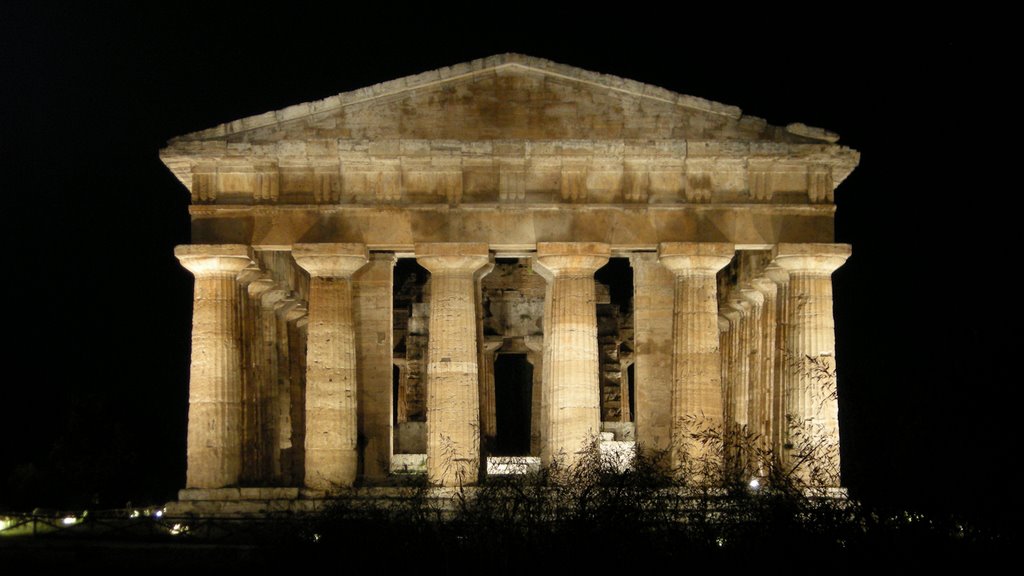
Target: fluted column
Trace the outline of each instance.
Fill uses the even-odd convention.
[[[367,263],[367,249],[361,244],[298,244],[293,246],[292,255],[298,265],[310,274],[308,310],[305,416],[305,486],[317,490],[329,490],[354,484],[358,467],[357,439],[358,435],[355,333],[353,319],[351,275]]]
[[[240,484],[258,484],[260,479],[260,435],[258,425],[258,375],[255,367],[259,365],[257,359],[262,346],[258,336],[259,316],[259,301],[249,296],[249,291],[252,286],[264,279],[265,273],[254,267],[243,271],[237,278],[241,329],[242,398],[241,419],[241,440],[242,446]]]
[[[761,399],[762,346],[762,316],[764,301],[764,296],[757,290],[744,288],[740,290],[740,295],[749,306],[749,314],[747,320],[747,358],[748,362],[747,373],[748,380],[747,387],[746,422],[749,434],[759,434],[762,422],[760,415],[762,411]]]
[[[788,334],[789,284],[789,276],[785,269],[773,263],[765,269],[765,274],[776,286],[776,326],[774,350],[775,354],[772,396],[771,401],[771,418],[772,426],[770,435],[772,452],[776,460],[775,464],[780,464],[787,435],[787,424],[785,416],[784,400],[789,386],[789,377],[787,343]]]
[[[729,329],[720,341],[723,370],[722,388],[724,428],[723,435],[725,469],[734,472],[738,471],[738,465],[740,461],[740,444],[737,432],[740,426],[737,416],[738,398],[742,384],[743,353],[744,349],[743,338],[745,327],[743,308],[727,302],[720,310],[720,318],[724,318],[729,325]]]
[[[555,458],[562,458],[569,466],[577,461],[579,451],[600,433],[599,353],[598,348],[594,272],[606,263],[610,256],[610,246],[598,243],[539,243],[533,267],[546,279],[548,286],[544,325],[544,369],[547,380],[543,385],[542,409],[545,413],[541,456],[544,464],[550,464]]]
[[[283,392],[287,400],[284,407],[287,411],[283,416],[282,430],[284,435],[282,445],[282,483],[287,486],[295,486],[302,485],[304,481],[304,429],[305,423],[304,414],[305,408],[304,399],[305,359],[306,341],[300,323],[305,323],[308,312],[306,306],[299,301],[285,308],[283,314],[285,323],[284,330],[287,335],[286,341],[287,347],[286,353],[288,361],[285,367],[287,371],[287,387]]]
[[[280,426],[281,394],[279,382],[280,361],[282,357],[278,348],[279,335],[275,307],[288,295],[287,291],[281,289],[275,284],[272,288],[263,292],[259,295],[260,344],[263,348],[261,359],[263,363],[260,370],[261,380],[259,390],[259,420],[261,429],[262,479],[268,482],[276,482],[280,480],[280,440],[282,432]]]
[[[195,276],[194,294],[187,450],[187,488],[219,488],[238,484],[241,469],[241,415],[242,373],[240,347],[240,318],[236,280],[240,272],[252,263],[252,250],[246,245],[187,245],[175,247],[175,254],[183,266]]]
[[[496,438],[497,427],[496,422],[495,378],[494,371],[496,352],[503,344],[502,340],[485,342],[481,345],[480,386],[481,422],[483,437],[487,440],[488,446],[492,445]],[[478,337],[482,336],[478,331]]]
[[[762,454],[770,453],[772,446],[773,415],[772,410],[772,402],[775,384],[776,333],[777,327],[777,284],[766,277],[760,276],[752,280],[752,285],[761,295],[759,340],[758,344],[760,368],[754,391],[754,411],[753,422],[756,423],[757,445]],[[763,475],[767,471],[765,467],[771,462],[760,462],[759,474]]]
[[[489,252],[486,243],[438,243],[434,244],[419,244],[415,246],[417,261],[431,273],[431,286],[427,372],[427,472],[429,480],[444,486],[455,486],[476,483],[478,476],[480,457],[480,420],[477,335],[476,318],[475,273],[489,264]]]
[[[703,431],[721,432],[723,424],[723,404],[720,359],[716,275],[733,257],[734,245],[721,243],[664,243],[659,246],[659,261],[675,275],[673,326],[673,357],[671,461],[673,469],[695,481],[714,480],[708,476],[719,470],[722,456],[720,446],[702,442],[692,436]]]
[[[779,244],[776,248],[774,262],[789,272],[787,350],[791,357],[789,386],[785,398],[785,413],[792,426],[783,455],[787,468],[795,473],[798,478],[811,485],[838,486],[840,482],[838,403],[836,388],[835,336],[831,274],[846,261],[851,252],[850,246],[842,244]]]
[[[365,441],[362,445],[362,479],[368,483],[386,480],[390,472],[394,433],[393,420],[393,308],[393,270],[396,260],[394,253],[375,253],[370,256],[369,263],[353,275],[353,305],[356,333],[359,433]]]
[[[729,307],[739,315],[735,319],[729,315],[730,320],[734,322],[734,342],[733,354],[734,366],[733,379],[730,383],[730,392],[729,396],[731,403],[726,410],[728,417],[727,424],[734,425],[734,430],[738,431],[748,425],[748,411],[750,372],[750,325],[751,307],[750,303],[740,297],[738,291],[731,291],[733,295],[729,302]]]
[[[543,426],[544,421],[543,410],[544,351],[543,336],[533,336],[529,335],[524,338],[524,343],[527,349],[527,361],[533,366],[532,377],[531,410],[530,456],[540,456],[542,448]]]
[[[634,298],[635,390],[636,412],[634,416],[636,439],[647,448],[657,451],[669,451],[672,425],[671,406],[672,372],[673,366],[672,353],[673,315],[675,278],[673,274],[657,261],[657,253],[635,253],[629,256],[634,275]]]

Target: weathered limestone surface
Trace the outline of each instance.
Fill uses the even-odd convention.
[[[543,410],[544,370],[544,352],[543,335],[537,336],[528,336],[524,339],[524,343],[528,350],[527,355],[527,360],[533,367],[533,375],[531,405],[531,421],[530,456],[540,457],[543,446],[543,435],[545,431],[544,425],[545,419]]]
[[[545,350],[543,364],[546,372],[543,409],[546,415],[541,456],[544,463],[549,464],[555,459],[564,459],[568,465],[576,461],[578,452],[600,432],[599,360],[597,342],[596,308],[593,273],[608,261],[610,250],[609,245],[594,243],[539,243],[534,267],[548,282],[548,291],[544,340]]]
[[[240,482],[244,484],[256,483],[260,481],[260,465],[262,456],[259,450],[261,443],[261,433],[258,417],[258,396],[259,379],[256,370],[261,365],[256,359],[262,349],[256,336],[259,316],[259,302],[249,296],[249,289],[264,279],[270,279],[261,271],[254,267],[243,271],[237,278],[241,332],[242,392],[241,436],[242,448]]]
[[[836,134],[806,125],[773,126],[729,106],[535,58],[506,53],[231,122],[171,140],[160,157],[191,194],[192,244],[175,252],[196,278],[188,438],[188,488],[181,496],[197,510],[299,510],[286,500],[318,497],[338,487],[389,482],[391,474],[427,473],[433,482],[448,487],[475,483],[489,449],[524,453],[529,429],[529,455],[572,463],[583,443],[604,433],[606,452],[639,444],[671,455],[670,464],[689,481],[716,470],[767,476],[769,464],[694,438],[702,432],[748,435],[806,482],[834,487],[840,481],[831,274],[849,255],[849,246],[834,244],[834,191],[860,161],[858,152],[838,145]],[[623,262],[616,260],[594,276],[612,258],[629,257],[634,285],[609,279]]]
[[[659,261],[675,275],[673,326],[672,430],[670,455],[674,469],[679,469],[684,473],[700,476],[704,462],[721,462],[721,454],[705,449],[707,445],[696,440],[690,435],[706,430],[721,430],[723,425],[722,387],[720,375],[719,340],[716,275],[733,257],[734,245],[719,243],[666,243],[659,247]]]
[[[575,204],[504,206],[486,204],[455,207],[426,205],[379,206],[373,205],[296,206],[283,210],[265,206],[191,206],[192,235],[195,242],[220,243],[247,243],[259,248],[276,249],[298,242],[346,242],[366,244],[369,250],[392,250],[411,253],[415,244],[452,241],[485,242],[494,250],[531,251],[538,242],[593,242],[610,244],[616,250],[654,251],[660,242],[720,242],[765,247],[781,242],[831,242],[834,238],[834,205],[756,205],[736,206],[681,204],[675,206],[647,204],[634,207]]]
[[[777,303],[778,286],[766,276],[759,276],[752,281],[752,287],[760,293],[761,301],[759,313],[760,314],[759,339],[757,343],[760,364],[758,380],[754,383],[751,412],[757,439],[757,447],[763,451],[772,448],[773,430],[777,422],[774,418],[772,410],[775,384]]]
[[[186,486],[190,488],[220,488],[237,484],[241,471],[241,424],[242,376],[240,346],[240,334],[236,280],[240,272],[252,263],[252,250],[246,245],[189,245],[175,247],[175,254],[183,266],[195,276],[193,313],[192,352],[189,392],[188,461]]]
[[[288,357],[287,374],[287,405],[282,408],[287,410],[282,421],[282,458],[283,462],[282,483],[287,486],[297,486],[304,482],[305,405],[306,347],[306,327],[308,323],[308,310],[302,302],[296,302],[284,311],[285,331],[287,335],[287,353]]]
[[[495,352],[500,348],[503,342],[484,342],[480,347],[481,364],[480,369],[481,373],[480,382],[481,427],[484,438],[493,441],[497,434],[497,426],[494,365],[496,358]],[[481,330],[478,336],[483,337]]]
[[[348,244],[298,244],[291,251],[296,263],[310,274],[309,317],[307,348],[305,462],[305,485],[309,488],[328,491],[353,484],[356,478],[358,461],[357,447],[358,431],[355,334],[353,325],[351,275],[368,262],[365,246]]]
[[[675,280],[673,273],[658,262],[656,252],[634,253],[630,258],[634,274],[634,305],[636,397],[637,411],[635,422],[638,441],[655,450],[669,450],[672,424],[673,336],[673,315]]]
[[[490,263],[488,248],[485,244],[445,243],[416,246],[417,261],[431,273],[430,326],[427,372],[427,471],[429,480],[443,486],[455,486],[476,483],[479,469],[480,432],[478,358],[475,303],[476,273]]]
[[[258,413],[261,440],[259,448],[261,465],[260,476],[264,481],[279,482],[281,475],[280,448],[283,430],[281,426],[281,416],[283,403],[283,392],[280,388],[279,375],[280,365],[288,359],[279,352],[278,343],[287,337],[279,334],[275,307],[288,296],[288,292],[271,283],[267,289],[260,291],[257,297],[258,311],[257,344],[261,349],[260,358],[258,390],[259,394]]]
[[[371,481],[387,479],[390,469],[390,460],[393,449],[392,402],[392,271],[396,260],[393,254],[371,254],[368,264],[353,275],[354,322],[357,327],[356,338],[359,417],[359,432],[366,442],[363,452],[363,478]]]
[[[668,196],[702,201],[740,191],[759,202],[800,195],[807,201],[830,201],[830,191],[857,165],[857,152],[835,145],[837,136],[823,130],[796,124],[783,128],[743,114],[739,109],[628,80],[516,54],[505,54],[453,66],[218,126],[174,139],[160,155],[199,203],[332,203],[431,196],[444,204],[488,196],[508,202],[534,199],[539,191],[547,198],[647,200]],[[444,150],[444,162],[419,161],[425,151]]]
[[[784,408],[792,428],[782,454],[787,465],[794,467],[807,483],[840,486],[838,403],[836,388],[835,336],[831,274],[851,255],[851,246],[843,244],[781,244],[776,247],[774,262],[789,272],[788,303],[788,324],[786,332],[787,364],[789,379]],[[815,457],[811,464],[800,463],[796,458],[809,449]],[[812,464],[825,469],[818,477],[812,476]],[[798,430],[802,437],[793,436]]]
[[[789,299],[789,275],[784,268],[774,263],[765,269],[765,274],[776,286],[776,316],[777,320],[774,349],[775,353],[773,387],[771,401],[771,410],[773,426],[771,432],[771,449],[777,459],[781,458],[787,438],[786,395],[790,387],[790,375],[788,355]]]

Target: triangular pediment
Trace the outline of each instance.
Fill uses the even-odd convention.
[[[473,141],[508,139],[531,140],[667,140],[800,143],[835,142],[836,135],[801,125],[777,128],[756,117],[744,116],[738,108],[632,81],[518,54],[507,54],[481,59],[383,83],[320,100],[234,121],[174,139],[170,145],[209,141],[256,144],[335,139],[362,140],[420,139]]]

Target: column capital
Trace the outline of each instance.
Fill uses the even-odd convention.
[[[733,244],[721,243],[671,242],[659,244],[658,256],[661,263],[676,275],[695,272],[713,275],[729,264],[736,252]]]
[[[257,299],[262,295],[262,293],[273,288],[275,284],[271,276],[266,273],[261,273],[258,277],[249,280],[249,281],[245,287],[245,289],[250,298]]]
[[[415,244],[414,248],[417,262],[433,274],[444,272],[458,272],[475,273],[490,263],[489,246],[485,243],[424,243],[422,244]]]
[[[782,243],[775,246],[773,253],[774,257],[773,262],[787,271],[829,275],[841,266],[853,252],[850,244],[830,244],[822,243],[790,244]]]
[[[749,316],[752,305],[750,301],[742,297],[738,292],[734,294],[731,294],[727,301],[727,306],[738,313],[743,317]]]
[[[523,339],[524,344],[529,351],[538,352],[543,352],[544,335],[526,335]]]
[[[289,322],[296,321],[296,322],[308,316],[308,309],[306,305],[299,301],[296,301],[296,306],[287,308],[285,312],[285,319]]]
[[[215,245],[192,244],[175,246],[174,252],[180,263],[196,277],[225,275],[236,276],[242,271],[253,264],[253,253],[250,246],[233,244]]]
[[[318,243],[314,244],[296,244],[292,246],[292,256],[298,266],[307,271],[311,277],[340,278],[350,278],[352,274],[366,264],[368,260],[368,252],[364,244]]]
[[[718,328],[720,333],[728,332],[730,330],[731,326],[730,320],[722,313],[720,312],[717,317]]]
[[[730,325],[730,330],[732,326],[736,326],[744,315],[743,310],[739,307],[735,306],[731,303],[719,308],[719,318],[725,318]]]
[[[275,315],[287,322],[290,316],[296,317],[293,312],[296,309],[301,307],[301,302],[289,297],[285,297],[275,302],[273,305]],[[302,312],[305,313],[304,309]]]
[[[789,274],[787,270],[776,263],[773,262],[766,267],[763,274],[771,281],[775,283],[777,286],[787,284],[789,281]]]
[[[260,269],[255,263],[251,266],[246,268],[238,275],[237,280],[243,288],[247,288],[249,284],[258,281],[267,276],[267,274]]]
[[[773,295],[777,293],[777,286],[776,281],[771,278],[766,270],[764,276],[758,276],[751,280],[751,285],[753,288],[761,293],[763,299],[767,298],[767,295]]]
[[[752,284],[750,288],[740,288],[739,291],[740,298],[750,303],[754,306],[762,306],[765,301],[765,297],[763,293]]]
[[[610,246],[604,243],[584,242],[545,242],[537,244],[537,251],[534,259],[535,269],[540,268],[539,272],[546,277],[567,274],[592,274],[607,263],[611,255]]]

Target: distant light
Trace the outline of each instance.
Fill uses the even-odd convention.
[[[2,531],[7,528],[7,525],[5,520],[0,520],[0,531]]]
[[[73,516],[68,516],[63,518],[62,523],[65,525],[72,525],[76,523],[77,522],[77,518]]]
[[[133,510],[130,515],[130,518],[137,518],[140,516],[140,512],[137,510]]]
[[[725,541],[725,539],[721,537],[716,538],[716,542],[719,547],[724,547]]]
[[[175,523],[170,529],[169,531],[171,535],[178,535],[188,531],[189,527],[186,525],[178,523]]]
[[[749,484],[750,488],[756,490],[760,487],[760,483],[758,479],[754,478],[750,480]]]
[[[314,533],[313,536],[313,541],[318,543],[321,538],[321,535],[317,533]]]
[[[154,514],[154,515],[156,518],[160,518],[162,517],[164,513],[163,510],[157,510]]]

